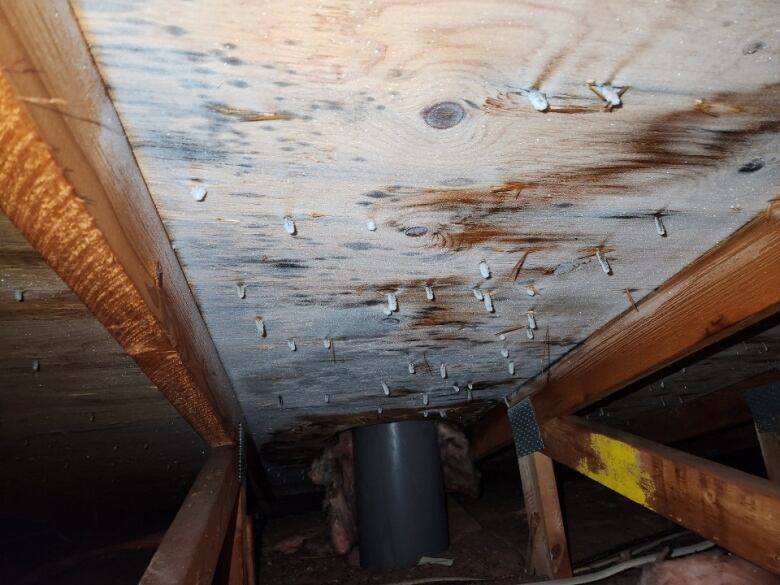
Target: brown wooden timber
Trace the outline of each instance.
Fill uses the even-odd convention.
[[[628,420],[621,426],[627,431],[647,439],[666,444],[693,438],[750,421],[753,417],[744,396],[745,391],[761,385],[780,380],[780,369],[775,369],[747,378],[736,383],[686,402],[644,412],[633,418]]]
[[[212,450],[180,509],[169,528],[139,583],[143,585],[187,585],[195,583],[211,583],[229,526],[234,513],[239,491],[239,484],[237,472],[237,451],[231,447],[222,447]]]
[[[740,556],[776,573],[780,573],[780,488],[770,481],[648,441],[621,431],[601,426],[573,417],[550,420],[543,425],[544,453],[642,505],[684,526]]]
[[[776,312],[780,309],[780,210],[770,205],[768,209],[639,302],[638,311],[631,307],[553,365],[549,371],[541,374],[522,386],[514,395],[512,402],[531,394],[537,419],[541,422],[577,411]],[[502,409],[496,408],[474,426],[472,437],[491,433],[473,453],[477,459],[511,443],[512,437],[507,424],[500,433],[490,429],[504,417]]]
[[[757,431],[757,435],[768,478],[774,482],[780,484],[780,432],[776,431],[764,432]]]
[[[246,582],[249,585],[256,585],[257,581],[255,563],[255,554],[254,533],[253,520],[251,515],[246,515],[244,525],[245,531],[243,543],[244,543],[244,561],[245,565],[244,569]]]
[[[552,460],[541,453],[534,453],[530,455],[518,458],[518,462],[522,483],[525,506],[529,527],[529,562],[533,573],[551,579],[570,577],[572,573]]]
[[[132,153],[125,134],[68,3],[64,0],[35,0],[20,2],[0,0],[0,70],[2,74],[2,167],[0,207],[136,361],[150,379],[212,447],[231,443],[240,415],[231,386]]]

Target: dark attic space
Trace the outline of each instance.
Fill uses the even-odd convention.
[[[410,2],[395,0],[0,0],[0,585],[421,585],[428,584],[779,585],[780,573],[780,4],[771,0],[669,2],[465,0]]]

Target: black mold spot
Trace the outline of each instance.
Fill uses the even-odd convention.
[[[181,27],[174,25],[170,25],[163,27],[164,31],[174,36],[181,36],[187,34],[187,30]]]
[[[447,129],[460,123],[465,115],[465,111],[461,105],[454,102],[441,102],[431,106],[423,111],[421,114],[428,125],[437,129]]]
[[[230,42],[226,42],[222,44],[222,48],[226,50],[235,50],[238,46],[234,43]]]
[[[404,234],[409,237],[421,237],[427,234],[429,230],[426,226],[414,226],[405,229]]]
[[[243,65],[244,63],[240,58],[236,57],[224,57],[223,61],[226,65],[237,66]]]
[[[764,43],[761,41],[757,41],[745,47],[741,52],[745,55],[750,55],[755,53],[764,48]]]
[[[240,79],[235,79],[237,80],[230,80],[226,83],[234,87],[241,88],[245,88],[249,87],[249,83],[245,81]]]
[[[752,173],[757,171],[763,168],[765,163],[762,159],[756,158],[742,165],[738,170],[738,172],[743,173]]]
[[[474,181],[471,179],[463,177],[454,177],[456,178],[447,179],[438,183],[442,186],[455,187],[459,187],[473,185]]]
[[[351,242],[344,244],[346,248],[357,251],[364,251],[373,249],[377,249],[377,247],[367,242]]]
[[[374,199],[380,199],[384,198],[389,197],[389,195],[382,191],[377,191],[371,191],[367,193],[365,193],[365,196]]]
[[[569,202],[563,202],[555,204],[555,207],[560,208],[569,208],[574,206],[574,204]]]

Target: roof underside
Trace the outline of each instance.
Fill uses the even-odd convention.
[[[421,416],[427,410],[466,422],[575,346],[765,208],[778,189],[778,21],[772,2],[615,3],[571,2],[565,8],[517,2],[334,2],[330,3],[78,0],[77,14],[206,322],[258,443],[329,433],[336,427],[383,417]],[[626,88],[623,106],[607,113],[586,80]],[[536,112],[522,90],[538,86],[549,98],[550,111]],[[492,296],[494,313],[474,297],[474,288]],[[386,316],[387,293],[397,295],[398,311]],[[191,194],[199,186],[208,192],[201,202]],[[284,217],[294,220],[295,235],[286,232]],[[479,273],[482,260],[489,266],[490,278]],[[538,327],[528,332],[530,310]]]

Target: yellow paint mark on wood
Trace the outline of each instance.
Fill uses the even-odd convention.
[[[646,507],[650,507],[648,501],[655,490],[653,481],[649,474],[644,470],[639,462],[639,453],[632,446],[599,434],[590,434],[590,448],[595,456],[581,459],[577,466],[579,472],[634,501]]]

